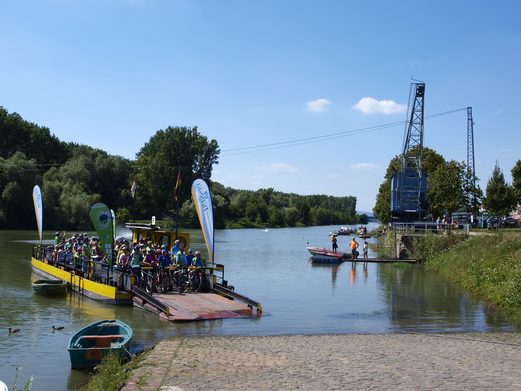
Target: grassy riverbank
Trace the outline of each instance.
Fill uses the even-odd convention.
[[[457,285],[469,291],[476,297],[482,299],[490,304],[499,306],[511,313],[515,322],[521,325],[521,232],[504,230],[492,233],[486,232],[470,236],[465,240],[444,250],[437,250],[431,247],[428,251],[424,245],[426,268],[440,273]]]
[[[86,386],[81,389],[84,391],[96,391],[117,390],[121,388],[121,386],[125,384],[129,377],[129,372],[136,364],[139,359],[135,357],[129,364],[122,364],[120,361],[118,356],[110,354],[103,359],[101,364],[97,366],[96,371]]]

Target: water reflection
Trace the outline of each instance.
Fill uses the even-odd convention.
[[[383,293],[392,325],[401,330],[419,330],[423,332],[458,331],[482,331],[497,330],[499,325],[507,323],[507,318],[489,308],[485,308],[460,289],[446,282],[441,276],[435,273],[426,273],[421,265],[381,265],[378,269],[378,283]]]

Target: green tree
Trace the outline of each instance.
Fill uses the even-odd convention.
[[[511,171],[512,177],[512,186],[514,190],[516,204],[521,204],[521,160],[518,160],[514,166]]]
[[[225,228],[225,218],[228,206],[228,202],[225,197],[215,193],[212,197],[212,201],[214,212],[214,225],[216,229],[221,229]]]
[[[65,143],[61,142],[58,138],[50,134],[49,129],[24,120],[19,114],[15,113],[9,114],[5,108],[0,106],[0,156],[5,158],[9,157],[16,152],[22,152],[27,158],[35,160],[37,164],[42,164],[63,163],[70,157]]]
[[[116,213],[116,220],[118,223],[124,223],[129,221],[131,216],[130,213],[130,211],[126,208],[118,208],[117,212]]]
[[[451,213],[458,210],[464,206],[464,198],[462,177],[464,172],[463,167],[464,166],[453,160],[452,161],[441,163],[435,170],[429,174],[427,182],[428,184],[428,198],[431,212],[435,218],[445,213],[451,214]]]
[[[273,206],[269,206],[268,209],[268,223],[270,227],[283,227],[284,225],[284,213],[282,209],[278,207]]]
[[[464,185],[464,206],[466,211],[471,213],[475,216],[477,216],[480,207],[483,201],[483,192],[478,183],[479,182],[479,178],[472,174],[471,170],[465,167],[462,181]]]
[[[191,199],[187,199],[189,200],[184,201],[180,210],[179,216],[180,218],[180,225],[191,227],[199,227],[199,223],[195,207]]]
[[[486,189],[486,195],[484,201],[484,205],[491,215],[502,216],[506,215],[511,212],[515,203],[515,197],[512,189],[506,182],[502,171],[501,170],[498,162],[496,162],[492,175],[487,184]]]
[[[197,127],[190,128],[186,127],[168,127],[167,129],[157,131],[141,149],[137,155],[136,165],[139,187],[136,197],[141,199],[141,205],[143,205],[142,215],[159,214],[164,211],[174,208],[174,201],[172,197],[172,193],[175,187],[178,172],[181,172],[182,183],[179,193],[180,201],[190,199],[191,185],[194,179],[199,178],[206,180],[210,180],[213,165],[218,163],[219,147],[216,140],[209,140],[198,132]]]
[[[287,226],[294,227],[298,221],[299,215],[297,208],[293,207],[289,207],[284,209],[284,217],[285,223]]]
[[[386,179],[379,185],[379,190],[376,197],[375,205],[373,208],[373,212],[374,214],[382,224],[388,224],[391,220],[390,206],[391,188],[391,180]]]
[[[12,228],[35,227],[35,218],[32,197],[32,190],[34,186],[39,180],[39,176],[35,160],[31,159],[28,160],[22,152],[17,152],[7,159],[0,157],[0,228]]]

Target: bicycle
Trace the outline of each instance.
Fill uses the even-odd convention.
[[[184,268],[179,268],[175,267],[172,273],[172,275],[173,289],[179,293],[181,293],[187,290],[188,286],[188,280]]]
[[[167,292],[172,290],[173,289],[173,285],[171,273],[171,267],[169,266],[167,267],[162,267],[159,271],[159,277],[158,290],[163,293],[167,293]]]
[[[202,273],[203,269],[195,266],[189,266],[188,269],[188,289],[193,292],[199,292],[201,288],[203,279],[202,277]]]

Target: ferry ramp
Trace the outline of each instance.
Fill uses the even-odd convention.
[[[233,292],[225,288],[220,290],[220,294],[215,292],[203,293],[196,292],[186,293],[157,293],[151,294],[136,286],[132,286],[134,304],[157,314],[161,317],[171,321],[188,321],[231,318],[250,316],[254,314],[253,303],[258,305],[255,309],[258,315],[260,313],[260,304]]]

